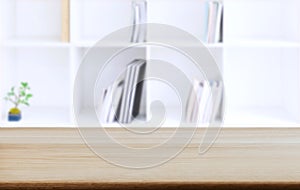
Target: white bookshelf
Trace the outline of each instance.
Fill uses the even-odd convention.
[[[62,0],[0,0],[0,28],[1,32],[0,45],[1,50],[0,81],[0,108],[1,114],[0,127],[70,127],[74,126],[73,109],[73,85],[77,70],[85,52],[99,40],[113,31],[131,24],[131,0],[70,0],[70,42],[61,42],[62,18]],[[206,44],[215,56],[224,76],[226,97],[225,111],[226,115],[225,126],[232,127],[300,127],[300,2],[296,0],[223,0],[224,6],[224,43]],[[202,40],[205,36],[205,0],[148,0],[148,9],[147,18],[149,22],[173,25],[187,31]],[[34,97],[29,108],[22,108],[23,121],[16,123],[7,123],[7,113],[11,105],[2,99],[10,86],[16,85],[21,81],[28,81],[32,88]],[[173,62],[188,73],[192,72],[185,60],[172,52],[166,52],[154,48],[144,52],[148,58],[161,58]],[[82,108],[82,113],[88,117],[91,109],[91,104],[85,101],[87,95],[84,89],[87,85],[82,78],[82,87],[75,99]],[[197,48],[197,43],[187,43],[175,38],[170,40],[175,41],[179,46]],[[105,44],[108,48],[123,47],[125,43],[117,41]],[[170,125],[176,124],[176,116],[171,116]],[[168,104],[173,107],[174,101],[170,97]]]

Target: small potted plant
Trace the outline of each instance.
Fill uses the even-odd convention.
[[[33,95],[29,93],[30,89],[30,88],[27,82],[21,82],[21,84],[17,91],[15,87],[12,87],[10,91],[8,92],[6,97],[4,99],[14,104],[14,107],[10,109],[8,117],[9,122],[10,121],[20,121],[21,119],[21,112],[18,107],[23,104],[24,105],[29,106],[29,99],[33,97]]]

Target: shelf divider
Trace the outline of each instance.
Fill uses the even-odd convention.
[[[61,38],[62,42],[69,42],[70,40],[70,0],[61,0],[62,2],[62,25]]]

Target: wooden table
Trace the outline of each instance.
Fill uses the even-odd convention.
[[[0,128],[0,188],[28,188],[32,187],[65,188],[79,189],[84,188],[122,188],[146,189],[153,188],[157,189],[176,188],[194,189],[200,187],[207,189],[221,188],[248,187],[248,189],[260,187],[266,189],[280,186],[287,189],[300,188],[300,129],[274,128],[228,128],[222,129],[216,142],[206,154],[198,156],[198,144],[204,129],[197,130],[195,137],[185,150],[174,159],[157,167],[145,169],[129,169],[118,167],[108,163],[97,156],[86,146],[77,129],[70,128]],[[130,137],[123,136],[125,140],[130,141]],[[107,129],[117,132],[119,129]]]

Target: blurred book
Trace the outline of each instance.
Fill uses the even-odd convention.
[[[194,80],[193,86],[190,92],[190,93],[186,107],[186,121],[189,123],[208,123],[217,118],[219,112],[221,108],[223,91],[222,84],[221,82],[213,81],[214,82],[202,81]]]
[[[117,120],[121,123],[129,123],[132,121],[133,117],[137,116],[140,111],[140,105],[142,98],[143,79],[145,74],[146,66],[146,61],[144,60],[139,59],[133,61],[127,66],[127,70],[125,75],[124,92],[122,98],[122,100],[120,112],[120,116]]]
[[[146,41],[146,33],[147,27],[146,29],[147,15],[147,2],[143,0],[138,0],[140,1],[134,1],[132,2],[133,18],[133,29],[131,38],[131,42],[135,43],[144,42]]]
[[[186,118],[187,122],[192,123],[196,123],[198,122],[203,123],[205,109],[206,109],[208,101],[210,94],[210,90],[209,83],[206,81],[202,81],[194,80],[193,86],[190,92],[190,93],[187,106],[186,109]]]
[[[210,88],[211,92],[208,100],[207,101],[208,103],[204,113],[203,122],[206,123],[210,123],[215,122],[220,118],[218,118],[222,109],[223,97],[223,83],[220,81],[214,81],[210,82]]]
[[[111,123],[115,121],[120,113],[120,105],[123,92],[124,84],[124,80],[122,80],[117,82],[116,82],[112,85],[108,87],[108,88],[104,90],[103,96],[100,107],[101,107],[100,118],[101,122],[106,123]]]
[[[207,42],[210,43],[215,43],[222,42],[223,40],[223,26],[222,28],[223,22],[223,6],[222,2],[216,1],[210,1],[208,4],[208,17],[207,36]]]
[[[141,106],[143,94],[144,83],[143,81],[146,69],[146,61],[144,60],[138,59],[131,62],[127,65],[125,75],[120,79],[110,86],[104,90],[100,105],[100,119],[102,123],[111,123],[117,121],[121,123],[130,123],[134,117],[137,117],[140,113],[144,113],[143,106]]]

